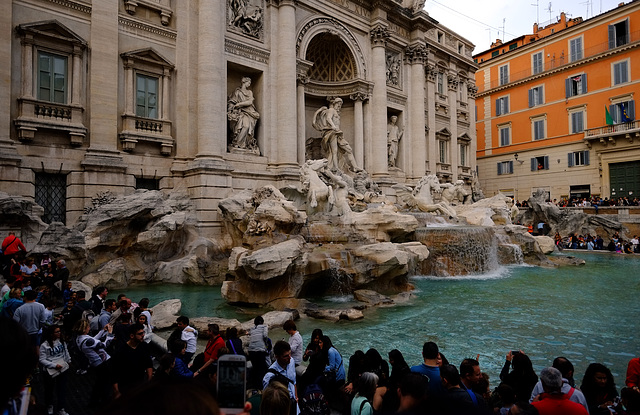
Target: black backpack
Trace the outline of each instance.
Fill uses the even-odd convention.
[[[300,400],[300,415],[329,415],[331,412],[329,404],[322,390],[318,384],[310,384],[305,390],[304,396]]]
[[[78,338],[74,336],[68,344],[68,350],[72,360],[75,364],[79,370],[85,370],[89,369],[90,363],[88,358],[81,349],[82,346],[88,339],[83,340],[78,346],[77,342]]]

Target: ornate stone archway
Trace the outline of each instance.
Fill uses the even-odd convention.
[[[357,40],[348,28],[338,21],[328,17],[320,17],[312,19],[304,24],[298,35],[296,42],[296,54],[299,59],[305,59],[310,44],[318,34],[325,33],[338,37],[349,50],[354,59],[355,67],[355,71],[354,78],[366,79],[367,75],[367,70],[365,58],[361,48]]]

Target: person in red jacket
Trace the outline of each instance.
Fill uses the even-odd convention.
[[[629,361],[627,370],[626,375],[626,386],[634,389],[637,391],[640,386],[640,358],[636,357]]]
[[[216,363],[219,357],[219,352],[221,349],[226,347],[224,340],[220,334],[220,330],[218,324],[212,323],[208,325],[209,339],[204,351],[204,364],[195,372],[200,373],[207,367],[211,364]]]
[[[1,245],[2,251],[2,270],[5,274],[5,277],[8,273],[8,269],[11,265],[11,260],[18,252],[22,251],[26,253],[26,248],[17,236],[16,236],[14,231],[9,231],[8,235],[3,241]]]
[[[569,400],[568,396],[561,392],[562,384],[562,375],[560,371],[552,367],[547,367],[540,372],[540,379],[545,393],[540,395],[540,400],[535,400],[531,403],[536,407],[540,415],[588,415],[589,413],[585,407],[575,402]]]

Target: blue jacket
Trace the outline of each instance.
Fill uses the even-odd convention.
[[[328,364],[325,368],[325,371],[335,370],[337,375],[336,376],[336,380],[346,380],[346,374],[342,358],[340,354],[335,347],[331,347],[328,351]]]

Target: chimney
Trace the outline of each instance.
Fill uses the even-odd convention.
[[[566,16],[565,12],[561,12],[560,19],[560,23],[562,23],[562,24],[566,25]]]
[[[534,34],[538,32],[538,23],[534,23],[533,28],[533,32]]]

